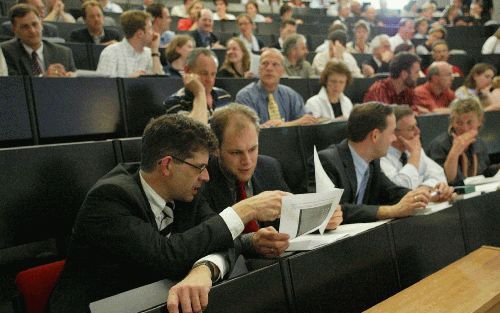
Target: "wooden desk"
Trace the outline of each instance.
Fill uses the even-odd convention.
[[[500,248],[484,246],[466,256],[380,303],[365,312],[371,313],[384,312],[500,312]]]

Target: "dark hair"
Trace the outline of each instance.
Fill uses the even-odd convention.
[[[162,18],[163,16],[163,9],[166,8],[165,5],[164,5],[160,3],[153,3],[147,7],[146,12],[147,12],[154,18]]]
[[[148,19],[152,18],[148,13],[138,10],[130,10],[125,12],[120,16],[120,20],[124,34],[127,39],[133,37],[135,33],[139,30],[145,30],[147,18]]]
[[[87,18],[86,17],[86,9],[89,7],[98,7],[103,15],[103,9],[100,3],[94,0],[86,0],[88,1],[84,1],[81,7],[81,11],[83,19]]]
[[[401,119],[407,116],[413,115],[414,113],[412,109],[407,105],[397,105],[393,107],[393,112],[396,118],[396,122],[397,122]]]
[[[393,53],[396,54],[403,52],[412,52],[412,51],[414,47],[413,45],[405,43],[398,44],[395,48]]]
[[[396,78],[398,78],[403,70],[410,72],[412,65],[417,62],[420,63],[420,59],[417,55],[410,53],[406,52],[402,52],[400,53],[395,55],[395,57],[391,61],[389,66],[390,72],[391,77],[395,79]]]
[[[373,101],[361,104],[355,105],[349,117],[347,124],[348,139],[353,142],[362,142],[370,132],[375,129],[378,129],[383,132],[387,127],[387,117],[393,113],[392,107],[384,105],[380,102]]]
[[[36,8],[30,5],[26,4],[17,4],[13,6],[12,6],[10,10],[9,11],[9,18],[13,26],[16,18],[21,18],[25,16],[31,12],[34,13],[40,20],[40,16],[39,13]]]
[[[407,22],[412,21],[413,21],[412,19],[408,18],[403,18],[401,19],[400,20],[398,26],[398,28],[404,27],[405,26]]]
[[[224,2],[224,3],[227,8],[228,4],[228,1],[226,0],[213,0],[213,4],[216,5],[218,1],[220,1]]]
[[[292,7],[286,3],[281,6],[279,11],[279,15],[282,16],[286,13],[290,11],[293,11]]]
[[[280,25],[280,29],[282,29],[286,27],[286,25],[289,25],[296,26],[296,22],[295,19],[286,19],[282,21],[281,21]]]
[[[474,65],[467,76],[464,81],[464,85],[468,88],[476,88],[476,83],[474,79],[474,76],[482,74],[488,70],[492,70],[495,76],[496,74],[496,70],[494,66],[488,63],[479,63],[475,65]]]
[[[333,43],[336,41],[340,41],[340,42],[345,48],[347,41],[347,35],[345,31],[340,30],[336,30],[334,31],[328,35],[328,40],[329,40]]]
[[[242,19],[248,19],[246,20],[250,22],[249,23],[253,25],[254,23],[251,17],[246,14],[247,13],[243,13],[239,15],[236,18],[236,22],[237,22]]]
[[[259,13],[259,6],[257,2],[253,0],[249,0],[245,5],[245,12],[246,10],[249,5],[253,5],[256,9],[256,12]]]
[[[446,41],[444,40],[438,40],[434,42],[431,46],[431,50],[434,50],[435,47],[439,45],[446,45],[447,48],[449,48],[449,47]]]
[[[223,141],[224,132],[228,125],[230,121],[234,121],[239,129],[242,129],[247,125],[243,122],[248,122],[255,126],[258,134],[260,130],[259,122],[259,118],[254,110],[244,105],[236,103],[232,103],[215,111],[210,121],[211,128],[215,135],[218,140],[219,145],[222,145]]]
[[[329,76],[336,73],[337,74],[345,75],[347,79],[346,84],[346,86],[350,85],[352,81],[352,73],[344,62],[341,62],[329,61],[320,75],[320,85],[324,87],[326,87],[328,79]]]
[[[208,126],[201,123],[181,114],[173,114],[171,115],[164,115],[150,121],[144,131],[142,139],[141,162],[141,170],[148,172],[153,170],[159,160],[167,155],[173,155],[181,159],[191,158],[195,152],[206,151],[211,154],[215,152],[217,147],[217,140]]]
[[[171,63],[176,60],[181,56],[176,50],[177,47],[181,47],[188,43],[190,40],[193,44],[194,48],[195,44],[194,38],[188,35],[175,35],[169,43],[165,49],[165,55],[168,62]]]

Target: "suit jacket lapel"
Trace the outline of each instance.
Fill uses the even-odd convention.
[[[339,153],[345,169],[345,173],[349,182],[351,189],[351,194],[353,200],[356,196],[357,187],[357,183],[356,172],[351,153],[346,139],[339,146]]]
[[[370,203],[369,198],[372,192],[371,188],[372,184],[372,180],[374,179],[374,162],[376,161],[373,161],[369,163],[368,171],[369,169],[369,179],[368,179],[364,195],[363,199],[363,203]]]
[[[213,189],[211,188],[210,192],[214,192],[213,198],[215,203],[214,204],[217,211],[221,211],[227,207],[233,205],[235,201],[233,196],[229,190],[230,189],[227,183],[224,175],[221,171],[220,167],[218,163],[218,159],[214,159],[212,169],[216,173],[210,176],[214,181],[210,183],[213,185]],[[226,191],[228,192],[219,192],[222,190]]]
[[[140,190],[141,194],[138,198],[140,202],[141,207],[145,212],[149,219],[149,222],[156,227],[157,226],[154,214],[147,199],[146,195],[142,187],[141,180],[140,181],[139,171],[137,171],[137,172],[133,174],[133,177],[136,183],[137,183]],[[174,220],[175,222],[175,218],[174,216]]]
[[[28,54],[24,47],[19,39],[17,39],[18,48],[20,53],[21,53],[20,60],[21,65],[24,69],[24,70],[26,74],[31,76],[32,74],[31,56]]]

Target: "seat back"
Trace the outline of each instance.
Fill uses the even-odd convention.
[[[25,313],[43,313],[47,304],[48,299],[63,268],[65,263],[65,260],[55,262],[38,266],[25,270],[17,274],[15,283],[22,297],[22,301]]]

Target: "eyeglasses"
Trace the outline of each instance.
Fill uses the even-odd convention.
[[[172,158],[178,161],[188,165],[198,170],[200,175],[206,168],[207,168],[208,164],[196,165],[184,160],[179,158],[172,155],[171,156]],[[163,158],[158,161],[158,164],[160,164],[164,158]]]
[[[397,131],[404,132],[414,132],[418,130],[418,126],[414,126],[407,128],[403,129],[399,128],[396,128]]]

